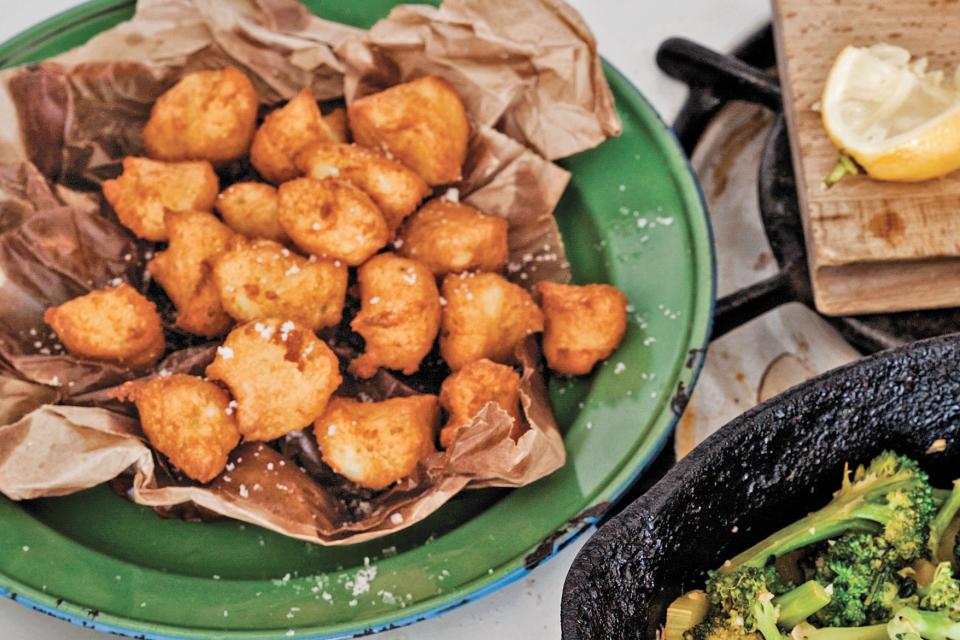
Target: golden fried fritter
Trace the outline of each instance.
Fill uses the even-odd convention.
[[[430,193],[430,189],[416,173],[402,164],[389,158],[377,150],[352,144],[335,144],[327,142],[315,142],[304,148],[297,157],[297,165],[305,175],[319,179],[327,177],[340,177],[349,181],[368,194],[381,211],[391,232],[395,231],[405,217],[413,213],[420,201]]]
[[[360,265],[385,245],[390,237],[384,217],[374,202],[361,190],[347,180],[336,178],[317,180],[313,178],[299,178],[280,185],[278,219],[285,232],[298,247],[308,253],[327,258],[341,260],[352,266]]]
[[[338,107],[322,117],[325,123],[329,127],[331,136],[331,142],[342,143],[346,143],[349,139],[349,134],[346,109]]]
[[[361,310],[351,322],[351,328],[365,339],[365,352],[352,361],[349,368],[350,372],[361,378],[373,377],[379,367],[400,370],[407,375],[416,372],[422,360],[430,351],[439,329],[441,313],[439,293],[433,275],[422,263],[387,252],[373,258],[360,267],[358,274],[361,293]]]
[[[255,129],[258,104],[258,97],[249,78],[237,68],[227,67],[219,70],[193,72],[182,77],[176,84],[157,99],[143,133],[144,143],[148,157],[168,161],[191,160],[207,160],[217,165],[241,158],[248,152]]]
[[[265,179],[275,184],[279,184],[302,175],[294,161],[298,152],[307,145],[318,140],[337,142],[341,137],[322,117],[313,92],[308,88],[303,90],[285,105],[271,112],[256,133],[250,151],[252,164]]]
[[[361,486],[375,490],[385,489],[396,481],[408,476],[415,470],[418,463],[435,451],[434,434],[439,415],[436,395],[417,395],[365,403],[342,397],[333,397],[324,413],[314,424],[314,431],[323,459],[334,471]]]
[[[112,362],[134,368],[146,367],[156,362],[164,351],[165,345],[162,325],[154,304],[129,285],[123,282],[120,286],[96,290],[68,301],[59,306],[47,308],[44,314],[44,321],[51,326],[69,353],[78,357]]]
[[[494,273],[464,274],[446,276],[442,285],[442,294],[446,302],[443,312],[440,342],[441,353],[450,368],[455,371],[474,361],[484,358],[503,363],[514,363],[516,347],[529,335],[543,330],[543,314],[527,291]]]
[[[240,437],[229,395],[216,384],[189,375],[170,375],[135,384],[132,396],[138,410],[143,431],[150,443],[186,475],[196,481],[205,483],[216,477],[225,467],[230,451],[239,444]]]
[[[461,179],[461,171],[466,155],[469,132],[469,125],[464,106],[455,89],[445,79],[429,76],[394,86],[383,91],[354,101],[348,108],[349,125],[356,141],[363,145],[383,149],[414,170],[431,186],[449,183]]]
[[[185,210],[212,211],[219,185],[218,177],[208,161],[167,163],[138,157],[126,157],[123,161],[123,174],[117,178],[104,181],[103,186],[104,197],[114,209],[121,223],[133,232],[137,237],[154,241],[164,241],[168,239],[164,216],[166,210]]]
[[[224,311],[212,276],[213,262],[227,247],[234,233],[211,213],[194,211],[167,211],[165,219],[170,239],[168,249],[158,254],[147,265],[149,272],[165,291],[177,308],[177,326],[188,332],[208,337],[218,336],[227,331],[233,323],[231,317]]]
[[[537,289],[545,318],[543,345],[548,366],[559,373],[581,375],[589,373],[598,361],[610,356],[623,339],[627,324],[627,300],[623,293],[613,286],[604,284],[593,284],[581,286],[565,285],[544,281],[539,284]]]
[[[520,376],[514,369],[508,366],[494,363],[486,359],[480,359],[470,363],[448,377],[442,384],[439,398],[440,404],[449,414],[448,420],[440,432],[440,443],[443,448],[448,448],[453,442],[458,431],[469,423],[489,402],[494,402],[514,419],[510,435],[515,439],[521,435],[525,426],[520,413]]]
[[[237,238],[214,263],[213,278],[223,306],[227,313],[239,322],[271,317],[281,317],[294,320],[313,330],[335,325],[340,322],[347,286],[347,267],[342,263],[323,259],[305,258],[272,241],[266,240],[249,241]]]
[[[322,414],[330,397],[342,381],[337,357],[327,345],[316,337],[312,331],[289,320],[270,318],[246,323],[234,329],[217,352],[216,358],[206,369],[206,376],[226,384],[237,403],[238,428],[245,440],[269,441],[306,426]]]
[[[277,219],[278,196],[276,188],[269,184],[256,182],[240,182],[232,185],[218,195],[216,202],[216,209],[230,228],[248,238],[262,238],[279,242],[284,242],[288,239]]]
[[[398,253],[422,261],[438,276],[466,271],[501,271],[506,264],[509,256],[508,241],[508,221],[502,218],[485,215],[469,205],[453,202],[441,197],[428,202],[401,227]]]

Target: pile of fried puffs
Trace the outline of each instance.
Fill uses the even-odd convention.
[[[576,286],[542,281],[532,293],[502,276],[508,260],[508,221],[458,201],[449,187],[460,180],[471,131],[467,113],[457,90],[440,77],[425,77],[395,86],[324,114],[308,88],[258,121],[259,100],[250,79],[236,67],[187,74],[155,102],[143,133],[145,157],[125,157],[121,176],[103,183],[103,194],[121,223],[137,238],[167,245],[148,262],[148,272],[176,308],[176,331],[222,341],[204,377],[150,372],[165,352],[165,330],[155,304],[127,282],[95,291],[46,310],[44,318],[74,357],[115,363],[148,374],[119,388],[118,397],[135,404],[147,440],[187,477],[202,484],[220,475],[239,441],[271,441],[311,426],[324,462],[337,474],[365,489],[379,491],[410,475],[427,455],[454,445],[462,428],[491,402],[513,419],[512,438],[520,438],[527,427],[521,406],[515,350],[529,335],[540,334],[548,368],[562,375],[585,375],[617,348],[627,327],[626,297],[605,283]],[[450,370],[437,395],[421,394],[375,402],[337,395],[345,376],[368,380],[382,369],[414,375],[439,338],[439,353]],[[344,363],[331,347],[330,329],[346,323],[344,309],[348,298],[359,298],[359,308],[347,325],[363,339],[363,352]],[[217,170],[246,158],[262,180],[237,182],[222,190]]]

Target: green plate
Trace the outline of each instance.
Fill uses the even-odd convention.
[[[709,329],[714,293],[712,245],[705,207],[684,155],[653,109],[624,77],[607,65],[606,70],[624,126],[623,135],[561,163],[574,174],[557,214],[577,282],[610,282],[625,291],[635,308],[624,344],[593,377],[572,383],[554,379],[549,390],[565,435],[569,463],[550,477],[517,491],[467,491],[422,523],[387,538],[348,547],[320,547],[235,522],[196,524],[163,519],[98,487],[69,497],[16,503],[0,499],[0,592],[30,606],[85,626],[141,637],[236,638],[343,637],[424,619],[490,592],[519,577],[550,556],[598,518],[662,449],[677,418],[670,403],[693,384]],[[46,21],[0,46],[0,67],[37,61],[69,49],[132,15],[131,0],[96,0]],[[328,2],[307,2],[322,17],[366,28],[389,12],[392,0]]]

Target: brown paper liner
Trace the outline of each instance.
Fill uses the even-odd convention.
[[[530,338],[518,349],[522,406],[529,429],[515,442],[509,435],[513,419],[493,403],[486,405],[448,448],[425,459],[412,476],[379,493],[361,490],[324,467],[309,426],[276,443],[245,443],[234,452],[227,470],[206,487],[187,480],[151,449],[142,434],[132,406],[116,399],[115,388],[126,381],[177,372],[201,374],[217,345],[176,331],[171,303],[144,273],[155,244],[133,240],[99,196],[99,182],[116,173],[122,157],[142,153],[141,133],[154,100],[186,72],[235,64],[254,80],[265,111],[309,85],[322,100],[354,97],[415,76],[438,74],[453,82],[463,95],[474,127],[462,182],[437,191],[510,220],[508,277],[529,288],[542,279],[566,281],[570,273],[553,213],[570,175],[549,160],[594,146],[620,129],[591,35],[574,11],[557,0],[523,3],[450,0],[439,9],[400,6],[368,32],[319,19],[293,0],[182,1],[140,0],[135,18],[50,61],[0,73],[0,114],[9,116],[0,132],[0,234],[0,492],[15,500],[68,494],[106,482],[163,515],[192,519],[223,515],[320,544],[354,543],[388,534],[423,519],[464,488],[523,486],[549,474],[565,463],[563,442],[548,401],[536,339]],[[122,279],[156,300],[167,330],[168,352],[158,366],[140,372],[68,356],[41,319],[46,308]],[[437,391],[447,370],[434,352],[415,377],[382,371],[371,381],[348,380],[338,393],[374,399]],[[357,346],[345,323],[324,335],[345,362]],[[222,184],[254,175],[246,162],[219,169]]]

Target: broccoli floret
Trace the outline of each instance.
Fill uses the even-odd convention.
[[[897,611],[888,625],[888,635],[891,640],[916,640],[920,638],[927,640],[960,640],[960,623],[953,620],[947,614],[940,612],[923,611],[911,608],[904,608]]]
[[[950,562],[944,562],[937,566],[930,584],[920,589],[920,608],[925,610],[943,612],[955,620],[960,620],[960,582],[954,576]]]
[[[888,633],[888,627],[885,623],[863,627],[838,627],[810,628],[794,632],[792,635],[795,640],[890,640]]]
[[[912,459],[890,452],[883,452],[866,467],[859,467],[851,478],[849,473],[845,473],[842,487],[827,506],[788,526],[740,554],[724,565],[723,571],[732,571],[744,566],[764,567],[770,559],[824,540],[835,538],[849,532],[863,532],[874,533],[883,538],[901,561],[907,563],[926,554],[929,540],[929,525],[938,507],[926,475]]]
[[[715,616],[708,619],[684,634],[684,640],[764,640],[758,633],[748,631],[742,624],[738,624],[737,619],[726,618],[722,616]]]
[[[823,554],[817,559],[815,579],[822,584],[828,585],[832,595],[831,602],[817,613],[816,621],[823,625],[833,627],[860,626],[866,624],[885,623],[889,620],[894,608],[916,604],[915,584],[911,579],[898,577],[895,572],[901,563],[894,549],[882,536],[863,533],[848,534],[829,544]]]
[[[811,615],[829,602],[829,595],[817,583],[808,583],[794,589],[780,578],[775,568],[771,566],[766,568],[745,567],[733,573],[711,572],[706,585],[706,594],[711,606],[707,619],[684,636],[689,640],[719,640],[723,638],[753,638],[759,640],[783,640],[778,624],[782,611],[791,625]]]

